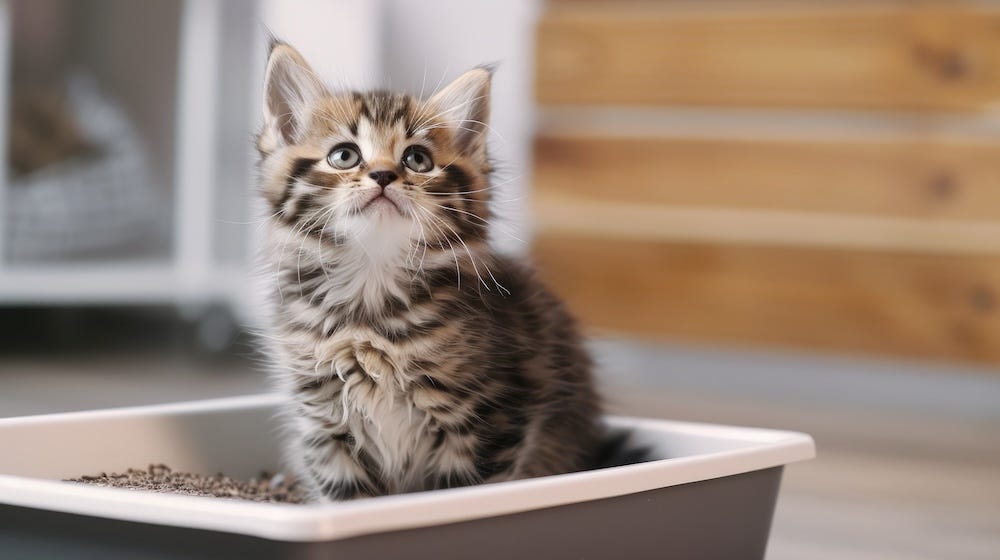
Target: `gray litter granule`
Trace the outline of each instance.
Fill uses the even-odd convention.
[[[152,491],[156,492],[277,503],[303,503],[307,500],[293,479],[279,473],[274,475],[264,472],[248,481],[231,478],[221,473],[209,476],[183,472],[176,472],[165,465],[157,464],[144,469],[129,469],[124,473],[104,473],[94,476],[83,476],[65,481],[107,487]]]

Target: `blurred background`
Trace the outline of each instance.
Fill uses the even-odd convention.
[[[494,85],[492,151],[498,159],[498,246],[530,255],[586,325],[612,412],[800,430],[816,437],[820,458],[788,469],[769,552],[773,559],[987,559],[1000,551],[1000,61],[1000,3],[983,0],[629,0],[524,0],[469,2],[458,0],[0,0],[0,148],[5,155],[0,200],[0,417],[252,393],[267,389],[250,330],[259,320],[252,259],[261,219],[253,195],[253,151],[266,28],[296,45],[332,85],[385,86],[425,94],[477,63],[501,61]]]

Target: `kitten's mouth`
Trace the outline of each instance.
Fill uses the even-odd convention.
[[[367,202],[362,208],[363,212],[367,211],[390,210],[394,211],[402,215],[402,211],[396,203],[384,194],[379,194]]]

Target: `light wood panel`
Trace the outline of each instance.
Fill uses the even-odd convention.
[[[533,250],[544,276],[588,326],[632,333],[673,336],[686,339],[841,350],[870,353],[989,362],[1000,362],[1000,316],[997,309],[1000,285],[1000,259],[991,257],[930,256],[872,252],[629,241],[581,236],[540,235]]]
[[[540,193],[570,196],[586,201],[840,213],[897,217],[959,220],[1000,220],[1000,141],[945,139],[901,135],[895,138],[768,139],[765,135],[736,138],[641,138],[561,135],[540,137],[536,140],[534,185]]]
[[[843,214],[664,206],[584,200],[575,196],[539,194],[534,197],[538,229],[545,232],[596,235],[611,239],[650,241],[680,241],[872,250],[919,253],[968,254],[1000,256],[1000,222],[970,221],[934,221],[917,219],[858,216]]]
[[[689,4],[682,9],[674,5],[602,3],[592,6],[558,3],[550,6],[539,24],[537,50],[537,98],[544,104],[633,104],[796,107],[825,107],[967,111],[984,109],[1000,100],[1000,12],[986,3],[957,2],[883,3],[813,3],[809,6],[786,2],[772,9],[759,2],[723,3],[707,1]]]

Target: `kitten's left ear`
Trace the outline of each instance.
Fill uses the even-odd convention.
[[[448,126],[453,129],[456,146],[459,150],[467,155],[478,158],[485,162],[486,156],[486,144],[490,104],[490,88],[492,72],[489,68],[479,67],[465,73],[430,98],[428,102],[440,113],[439,117]]]
[[[265,72],[262,109],[264,125],[261,138],[264,144],[286,145],[293,144],[301,137],[307,126],[311,104],[326,92],[325,87],[299,52],[288,44],[273,41]]]

